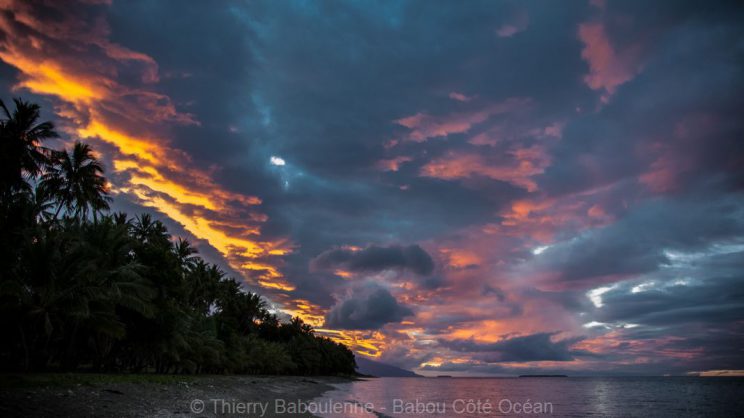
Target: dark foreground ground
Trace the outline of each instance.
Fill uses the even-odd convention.
[[[5,375],[0,377],[0,417],[187,417],[242,416],[259,417],[312,417],[310,413],[289,413],[289,408],[312,399],[331,389],[330,383],[344,382],[349,379],[330,377],[251,376],[153,376],[113,375],[46,375]]]

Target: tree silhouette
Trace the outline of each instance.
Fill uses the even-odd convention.
[[[17,98],[13,99],[16,108],[12,111],[0,99],[0,108],[5,118],[0,121],[0,189],[3,199],[8,199],[7,195],[13,191],[28,190],[29,186],[28,180],[39,175],[48,163],[49,159],[49,150],[42,145],[44,140],[59,137],[52,122],[39,122],[40,114],[40,107]]]
[[[42,140],[57,136],[50,122],[38,123],[39,107],[16,99],[13,113],[0,102],[6,118],[0,121],[2,156],[0,206],[0,336],[0,370],[82,370],[171,373],[255,373],[354,374],[356,366],[353,353],[343,345],[315,335],[314,329],[297,317],[288,322],[280,321],[263,298],[249,291],[214,264],[204,261],[188,240],[172,238],[164,224],[145,213],[133,218],[123,213],[108,214],[110,200],[102,166],[88,145],[76,142],[71,150],[54,151],[41,146]]]
[[[71,151],[64,150],[51,152],[50,163],[45,174],[43,175],[41,185],[53,198],[58,206],[54,218],[56,219],[63,207],[70,214],[80,219],[85,219],[91,212],[95,220],[100,212],[109,209],[109,201],[107,181],[103,175],[104,171],[103,165],[97,159],[88,145],[77,141]]]

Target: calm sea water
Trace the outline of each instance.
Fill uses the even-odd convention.
[[[430,417],[548,416],[571,417],[584,416],[637,417],[744,416],[744,378],[650,377],[570,378],[380,378],[334,385],[336,389],[315,400],[319,411],[316,415],[328,418],[345,417]]]

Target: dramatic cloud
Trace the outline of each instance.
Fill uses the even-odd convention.
[[[730,239],[744,235],[744,212],[731,201],[726,199],[707,201],[652,201],[638,208],[616,223],[587,231],[569,240],[553,244],[535,256],[534,265],[547,272],[560,271],[555,283],[564,286],[583,286],[621,279],[631,276],[655,271],[672,263],[677,252],[699,251]]]
[[[313,267],[317,269],[331,269],[338,268],[353,272],[377,272],[390,269],[408,270],[418,275],[430,275],[434,269],[434,262],[430,255],[418,245],[392,246],[386,247],[372,246],[362,249],[352,249],[342,248],[329,250],[318,255],[312,262]]]
[[[181,1],[10,1],[0,2],[0,83],[5,89],[3,100],[15,95],[37,102],[62,131],[65,144],[78,139],[91,143],[104,160],[115,196],[114,210],[152,213],[175,233],[191,239],[204,255],[266,297],[282,316],[298,315],[316,327],[317,332],[348,344],[358,353],[427,373],[520,374],[540,371],[573,374],[655,374],[744,369],[743,329],[744,189],[744,95],[743,8],[735,1],[704,8],[693,2],[596,1],[531,3],[480,1],[432,5],[425,1],[385,2],[199,2],[184,8]]]
[[[581,355],[582,353],[569,348],[581,339],[573,338],[553,341],[554,333],[538,333],[530,335],[507,338],[497,342],[488,344],[478,343],[471,340],[461,341],[446,341],[443,345],[460,352],[472,352],[484,354],[480,359],[488,363],[507,362],[559,361],[572,361],[575,355]]]
[[[245,278],[266,287],[292,289],[277,269],[262,259],[286,253],[290,250],[284,241],[269,242],[260,239],[260,225],[268,218],[254,208],[261,203],[261,198],[232,192],[216,184],[210,171],[196,167],[191,155],[173,146],[164,129],[169,123],[196,126],[202,125],[194,115],[178,111],[170,97],[158,91],[155,85],[160,80],[157,62],[146,54],[128,49],[109,40],[110,31],[100,7],[82,5],[78,8],[60,4],[48,4],[38,7],[34,3],[11,2],[0,16],[4,36],[0,44],[0,59],[20,70],[18,86],[37,94],[53,96],[58,100],[65,128],[72,136],[99,143],[112,153],[106,156],[116,174],[112,179],[114,192],[123,195],[143,206],[154,208],[179,224],[197,239],[204,240],[219,251],[236,271],[246,272]],[[45,22],[47,12],[58,17],[51,26]]]
[[[386,288],[370,283],[353,288],[351,294],[330,309],[325,318],[325,326],[330,328],[360,330],[375,329],[392,322],[399,322],[404,318],[414,314],[408,307],[399,304]]]

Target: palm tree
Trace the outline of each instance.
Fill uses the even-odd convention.
[[[142,244],[158,244],[163,245],[170,242],[167,233],[166,227],[159,221],[153,220],[151,214],[144,213],[135,217],[131,227],[131,232],[134,238]]]
[[[0,336],[0,370],[72,370],[79,369],[203,373],[354,373],[354,354],[344,346],[314,335],[312,328],[297,318],[288,323],[282,322],[259,295],[243,289],[240,282],[229,277],[216,265],[204,261],[186,239],[174,240],[163,223],[146,214],[130,219],[125,213],[98,215],[110,206],[103,167],[87,145],[76,142],[71,150],[53,151],[42,146],[42,140],[56,136],[51,123],[38,123],[39,107],[16,99],[13,113],[0,100]],[[65,216],[57,219],[64,208]]]
[[[95,221],[99,212],[109,209],[109,203],[111,199],[108,195],[108,187],[106,179],[103,175],[104,169],[102,164],[94,155],[89,145],[80,142],[76,142],[71,152],[66,150],[56,151],[52,154],[52,163],[47,173],[43,175],[42,183],[54,197],[58,206],[54,218],[56,219],[63,207],[68,214],[72,214],[79,219],[86,219],[90,210]]]
[[[183,276],[194,268],[196,259],[194,255],[198,252],[191,244],[187,239],[180,238],[174,243],[173,250],[177,257],[180,265],[183,270]]]
[[[42,140],[59,137],[52,122],[38,122],[40,115],[40,107],[36,104],[31,104],[18,98],[14,99],[15,109],[11,112],[1,99],[0,106],[5,118],[0,121],[0,192],[4,195],[10,192],[29,188],[27,179],[37,177],[49,162],[49,149],[42,146]]]
[[[47,192],[44,187],[37,185],[32,196],[32,206],[33,214],[38,222],[45,222],[50,220],[52,215],[51,211],[54,205],[52,198]]]

